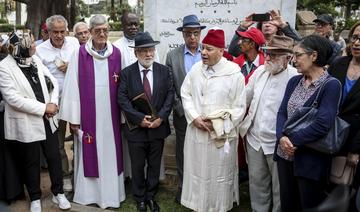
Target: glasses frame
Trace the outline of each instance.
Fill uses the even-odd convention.
[[[350,39],[352,43],[356,43],[354,42],[359,41],[360,43],[360,35],[352,35]]]
[[[183,34],[186,35],[184,36],[189,38],[193,36],[196,37],[200,36],[201,32],[202,31],[199,30],[195,31],[183,31]]]

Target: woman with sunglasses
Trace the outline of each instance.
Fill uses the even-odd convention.
[[[338,79],[342,84],[342,96],[341,105],[339,109],[339,116],[350,124],[350,132],[344,146],[340,152],[339,155],[347,156],[347,163],[356,168],[359,160],[360,146],[360,73],[360,22],[356,22],[352,27],[349,33],[349,44],[346,50],[348,55],[335,60],[329,68],[329,74]],[[353,187],[354,191],[358,190],[360,182],[360,171],[357,167],[357,172],[354,179],[352,187]],[[355,211],[355,201],[352,200],[350,205],[351,211]]]

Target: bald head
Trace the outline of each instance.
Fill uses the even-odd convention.
[[[136,35],[139,31],[140,24],[139,19],[137,15],[133,13],[125,13],[121,18],[121,22],[124,35],[127,38],[133,40]]]

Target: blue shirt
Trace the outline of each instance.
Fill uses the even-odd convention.
[[[201,53],[200,44],[198,47],[194,55],[188,48],[185,44],[184,53],[184,62],[186,73],[188,73],[193,65],[197,62],[201,60]]]
[[[355,84],[357,80],[351,80],[347,77],[346,76],[345,82],[343,88],[342,98],[341,103],[342,104],[347,96],[351,89]]]

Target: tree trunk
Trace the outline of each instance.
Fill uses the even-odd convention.
[[[69,25],[69,30],[73,30],[72,29],[75,23],[76,13],[76,1],[74,0],[70,0],[70,10]]]
[[[346,0],[345,9],[345,20],[348,20],[351,16],[351,11],[352,7],[351,9],[351,4],[350,0]]]
[[[16,25],[21,25],[21,12],[22,8],[21,7],[21,3],[17,2],[16,3]]]
[[[39,38],[40,31],[41,27],[41,24],[45,22],[46,18],[50,17],[52,15],[58,14],[63,16],[68,19],[68,15],[69,13],[67,9],[67,6],[68,0],[15,0],[19,2],[26,3],[27,5],[27,18],[26,27],[30,29],[33,33],[35,38]]]

